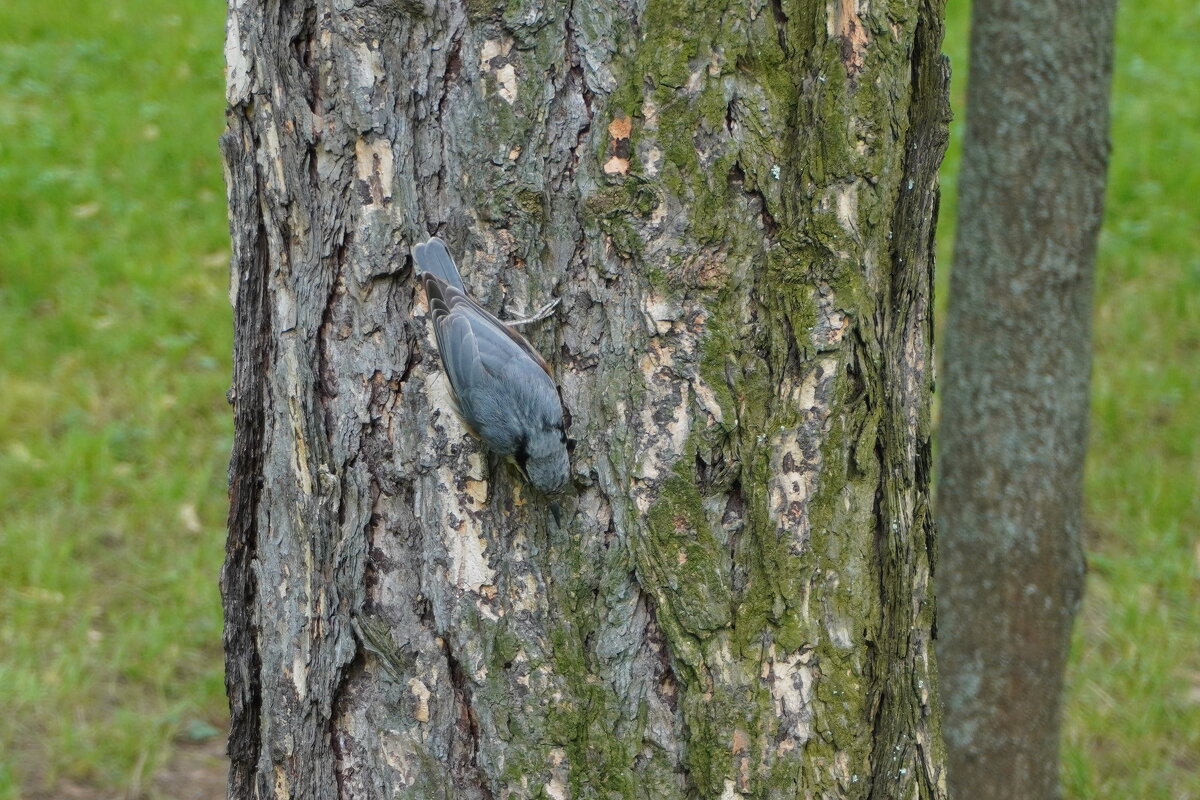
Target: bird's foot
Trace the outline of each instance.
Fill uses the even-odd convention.
[[[556,306],[560,303],[561,298],[555,298],[536,311],[533,315],[515,320],[504,321],[506,325],[513,326],[520,326],[536,322],[546,318],[551,315]]]

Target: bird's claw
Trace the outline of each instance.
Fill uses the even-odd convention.
[[[504,321],[506,325],[517,327],[539,321],[546,318],[550,315],[560,302],[562,298],[555,298],[536,311],[533,315],[515,320]]]

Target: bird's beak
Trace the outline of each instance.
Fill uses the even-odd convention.
[[[510,456],[505,458],[505,461],[513,467],[519,474],[526,484],[531,484],[529,477],[526,471],[516,459]]]

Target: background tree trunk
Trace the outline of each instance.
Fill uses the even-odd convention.
[[[656,798],[945,797],[930,637],[932,546],[928,486],[931,239],[947,113],[940,2],[587,3],[366,1],[357,3],[231,2],[227,37],[229,128],[222,141],[229,177],[236,318],[235,439],[228,558],[223,576],[234,797]],[[513,316],[558,295],[562,306],[530,335],[555,367],[573,420],[575,489],[559,527],[542,499],[486,457],[451,413],[407,253],[431,231],[447,237],[473,293],[489,308]]]
[[[938,505],[942,560],[938,582],[939,648],[953,795],[974,798],[1048,798],[1058,796],[1060,696],[1072,622],[1082,592],[1083,568],[1080,535],[1091,351],[1092,271],[1103,204],[1108,148],[1108,109],[1115,1],[1062,3],[974,0],[966,133],[960,180],[959,221],[946,336]]]

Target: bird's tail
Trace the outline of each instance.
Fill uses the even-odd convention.
[[[433,236],[426,243],[417,245],[413,250],[418,272],[422,273],[427,272],[437,277],[447,284],[460,290],[466,292],[461,276],[444,242],[439,237]]]

